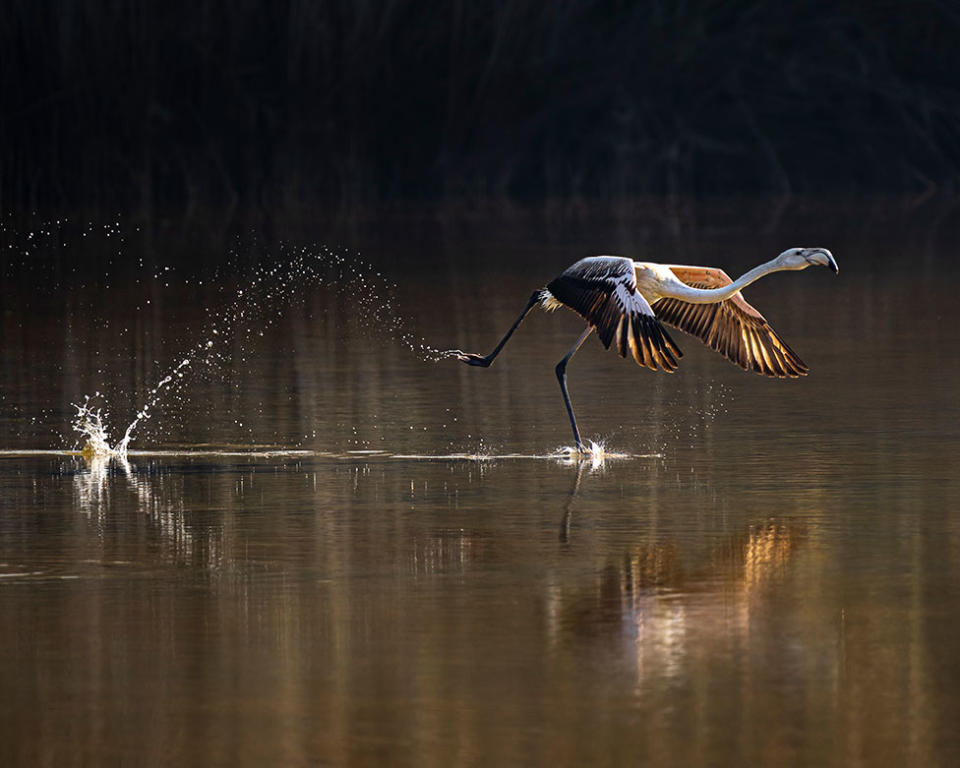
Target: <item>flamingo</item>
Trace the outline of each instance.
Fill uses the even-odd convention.
[[[824,248],[795,247],[785,250],[774,259],[753,268],[734,281],[720,268],[640,262],[626,257],[608,255],[587,257],[576,262],[543,288],[534,291],[522,312],[494,349],[486,356],[451,349],[448,354],[471,366],[489,367],[529,312],[538,305],[548,312],[564,306],[578,313],[588,325],[555,369],[573,432],[577,453],[589,454],[581,439],[566,383],[566,365],[595,330],[606,349],[613,344],[622,358],[629,351],[637,364],[652,369],[673,373],[683,355],[663,325],[679,329],[697,337],[739,367],[776,378],[805,376],[809,368],[769,325],[763,315],[743,298],[741,290],[766,275],[780,271],[799,271],[811,266],[828,266],[836,275],[839,269],[832,253]]]

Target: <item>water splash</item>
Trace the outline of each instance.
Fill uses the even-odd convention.
[[[557,449],[553,455],[560,461],[567,463],[583,463],[589,461],[593,470],[601,468],[607,460],[634,458],[634,454],[627,454],[608,450],[604,441],[598,442],[589,439],[586,445],[579,449],[575,446],[565,446]]]
[[[235,369],[237,354],[243,361],[250,340],[260,337],[294,305],[305,301],[311,289],[323,286],[350,301],[351,315],[361,328],[375,335],[381,343],[387,338],[399,343],[423,361],[438,361],[444,354],[409,329],[395,306],[396,285],[358,254],[321,245],[295,246],[280,242],[277,252],[262,254],[247,278],[231,289],[228,280],[218,280],[225,297],[207,310],[207,321],[198,332],[199,338],[184,346],[179,361],[148,391],[144,401],[116,444],[112,444],[107,434],[105,410],[91,406],[90,396],[77,405],[72,427],[83,439],[83,451],[91,455],[125,457],[140,428],[165,404],[180,397],[186,384],[200,377],[226,377]],[[239,242],[226,254],[235,266],[242,261],[246,246]],[[165,282],[174,278],[170,268],[160,266],[152,277]]]
[[[149,392],[147,401],[126,428],[123,438],[114,445],[111,445],[105,421],[106,415],[104,409],[92,406],[90,396],[85,396],[83,403],[72,405],[76,410],[71,426],[73,430],[81,435],[82,442],[81,453],[85,458],[116,458],[126,461],[129,446],[136,428],[141,422],[151,417],[150,409],[157,404],[161,397],[164,389],[183,377],[182,370],[191,364],[191,357],[183,360]]]
[[[133,436],[134,431],[140,422],[150,418],[150,410],[160,399],[164,389],[184,377],[183,369],[187,368],[191,363],[191,356],[183,359],[180,363],[151,390],[148,396],[148,400],[137,414],[135,419],[129,424],[122,439],[114,449],[115,454],[125,458],[129,444]]]
[[[90,396],[85,396],[83,404],[71,404],[77,410],[71,425],[72,429],[80,434],[83,441],[81,452],[85,458],[102,460],[115,456],[124,456],[126,448],[124,447],[123,455],[116,453],[115,448],[110,445],[109,437],[104,422],[104,414],[102,409],[93,407],[90,402]]]

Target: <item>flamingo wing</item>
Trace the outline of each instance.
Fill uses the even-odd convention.
[[[663,298],[655,302],[654,310],[660,321],[698,337],[706,344],[740,367],[766,375],[780,378],[801,376],[807,374],[808,368],[799,357],[770,326],[762,314],[746,301],[740,292],[725,301],[711,304],[693,304],[674,298]],[[733,281],[723,270],[715,268],[670,266],[671,270],[680,281],[695,288],[711,289],[729,285]]]
[[[658,319],[648,302],[637,290],[636,277],[632,260],[622,257],[600,256],[586,258],[576,262],[548,285],[547,289],[554,298],[576,312],[595,328],[604,346],[608,349],[614,341],[619,355],[625,358],[628,350],[639,365],[655,370],[674,371],[682,354]]]

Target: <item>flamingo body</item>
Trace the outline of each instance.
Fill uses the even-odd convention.
[[[683,354],[664,326],[675,328],[695,336],[742,369],[777,378],[805,376],[809,368],[770,326],[762,314],[743,298],[741,289],[773,271],[799,271],[813,265],[826,266],[836,274],[839,268],[829,250],[822,248],[790,248],[772,260],[749,271],[734,281],[720,268],[638,262],[619,256],[592,256],[577,261],[546,286],[532,294],[525,309],[492,352],[487,357],[452,349],[450,353],[467,364],[488,367],[530,310],[537,305],[549,311],[564,306],[578,313],[587,323],[587,328],[555,368],[578,450],[585,453],[566,386],[566,364],[594,330],[606,348],[614,347],[622,358],[629,353],[637,364],[652,369],[674,373]]]

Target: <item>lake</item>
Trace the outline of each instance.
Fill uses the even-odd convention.
[[[4,765],[504,765],[953,765],[960,761],[960,397],[957,217],[950,208],[885,202],[654,204],[635,201],[602,206],[401,208],[352,216],[322,216],[310,211],[195,217],[75,215],[4,217],[0,351],[0,762]],[[774,274],[744,292],[810,368],[809,377],[780,381],[742,372],[689,335],[672,333],[685,355],[673,376],[641,369],[589,339],[567,370],[583,438],[599,441],[613,457],[579,462],[561,453],[573,441],[553,369],[584,327],[572,312],[532,313],[489,370],[437,358],[436,349],[489,352],[531,295],[582,255],[617,252],[641,260],[720,266],[734,276],[794,245],[829,246],[841,269]],[[113,444],[147,403],[126,459],[83,459],[72,422],[83,403],[100,413]]]

